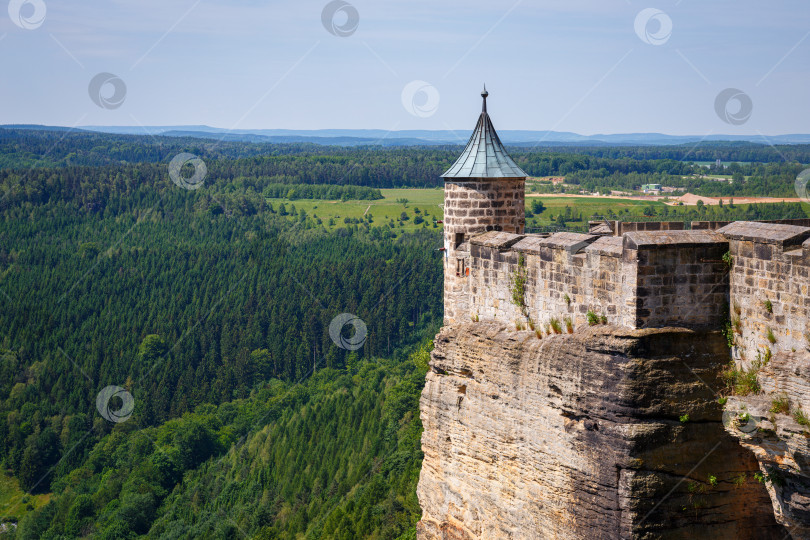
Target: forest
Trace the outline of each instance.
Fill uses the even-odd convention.
[[[0,460],[8,493],[0,495],[0,524],[14,524],[1,537],[30,539],[97,538],[414,538],[419,512],[415,491],[421,461],[419,401],[433,336],[442,322],[442,232],[431,215],[411,229],[345,216],[343,226],[328,230],[318,217],[293,207],[292,200],[371,201],[382,199],[381,188],[434,187],[460,147],[337,147],[308,144],[267,144],[42,130],[0,129]],[[693,149],[673,147],[513,149],[515,159],[531,176],[559,176],[588,189],[620,188],[661,177],[700,193],[713,190],[730,200],[721,208],[650,207],[646,217],[671,216],[680,219],[762,219],[803,215],[801,205],[735,207],[731,197],[743,194],[785,194],[810,157],[810,148],[709,144]],[[200,189],[183,189],[170,179],[168,160],[183,151],[203,158],[208,172]],[[685,159],[734,160],[728,172],[744,179],[730,184],[700,179],[709,169]],[[104,416],[98,398],[108,386],[121,388],[110,409],[124,411],[130,395],[132,408],[119,423]],[[347,327],[332,329],[332,322],[342,313],[356,315],[365,330],[358,348],[344,345],[359,335]],[[553,217],[557,227],[578,226],[590,216],[568,207]],[[267,199],[291,201],[275,207]],[[544,209],[529,204],[528,215]]]
[[[27,539],[92,537],[112,540],[142,536],[150,538],[326,538],[415,538],[414,525],[420,514],[415,492],[421,461],[418,398],[427,368],[428,348],[422,344],[386,359],[362,360],[351,369],[323,368],[300,384],[274,380],[253,391],[249,398],[198,407],[194,411],[155,427],[139,428],[125,423],[101,439],[71,473],[56,480],[52,489],[59,495],[51,503],[27,515],[20,523],[15,536]]]
[[[74,176],[83,177],[98,175],[133,177],[159,175],[170,159],[180,152],[190,152],[207,162],[208,182],[237,181],[255,187],[260,184],[301,184],[350,185],[377,188],[414,187],[434,187],[440,185],[439,175],[450,166],[461,150],[460,146],[380,147],[321,146],[309,143],[267,144],[189,138],[118,135],[84,132],[8,129],[0,128],[0,188],[8,196],[19,196],[23,189],[19,184],[21,170],[37,176],[56,167],[72,170]],[[791,194],[796,176],[810,164],[810,145],[771,145],[766,144],[705,142],[696,145],[593,147],[585,146],[511,147],[511,156],[528,174],[535,177],[565,176],[568,183],[589,191],[634,190],[647,183],[661,183],[675,187],[684,187],[695,194],[709,196],[786,196]],[[707,174],[739,175],[743,180],[731,183],[714,181]],[[705,167],[702,162],[715,163],[718,159],[728,163],[728,168]]]
[[[424,344],[437,331],[442,315],[439,229],[392,234],[364,222],[329,234],[311,218],[288,220],[265,202],[263,191],[277,189],[278,182],[212,179],[202,190],[183,190],[169,180],[165,164],[139,163],[123,165],[42,167],[3,170],[4,190],[0,211],[0,458],[5,472],[18,482],[21,496],[5,509],[1,520],[18,524],[15,534],[21,538],[99,538],[232,536],[241,528],[266,537],[293,538],[296,534],[327,529],[337,537],[393,537],[412,529],[418,512],[414,493],[420,458],[417,401],[426,366]],[[183,514],[188,508],[176,486],[208,490],[213,473],[188,476],[200,467],[222,468],[236,458],[251,483],[232,483],[227,494],[211,494],[210,502],[246,490],[232,503],[234,526],[219,518],[216,507],[194,515],[205,521],[195,524]],[[111,424],[98,413],[96,401],[100,391],[111,384],[125,388],[135,401],[131,419]],[[340,313],[355,313],[367,326],[367,338],[357,351],[337,346],[328,326]],[[284,184],[304,197],[379,198],[379,191],[366,186],[317,186]],[[270,436],[279,449],[270,456],[254,447]],[[27,495],[49,494],[50,503],[35,507]],[[254,512],[256,488],[268,493],[259,513]],[[417,364],[408,359],[422,350]]]

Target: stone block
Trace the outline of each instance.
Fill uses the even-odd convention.
[[[733,222],[717,231],[732,240],[739,240],[750,241],[758,244],[765,243],[784,247],[800,245],[810,238],[810,227],[793,225],[757,222]]]

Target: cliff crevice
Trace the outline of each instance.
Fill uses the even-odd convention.
[[[739,440],[740,444],[754,455],[759,465],[757,478],[767,489],[777,521],[785,526],[794,538],[810,538],[810,448],[810,411],[810,364],[810,355],[805,351],[799,352],[777,353],[757,372],[757,381],[762,391],[757,394],[730,397],[726,405],[725,424],[727,431]]]

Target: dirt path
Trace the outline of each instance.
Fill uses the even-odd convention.
[[[793,202],[803,202],[798,198],[752,197],[709,197],[699,196],[688,193],[677,198],[673,199],[674,203],[669,200],[668,205],[677,204],[678,201],[686,205],[696,205],[700,200],[706,205],[719,205],[721,200],[725,204],[729,203],[731,199],[737,204],[768,203]]]
[[[626,195],[601,195],[579,194],[542,194],[532,193],[530,194],[526,194],[526,197],[537,197],[568,198],[573,198],[577,197],[582,198],[607,199],[637,200],[646,201],[657,201],[666,197],[663,196],[648,196]]]
[[[680,202],[687,206],[697,205],[698,201],[702,201],[706,205],[719,205],[721,199],[725,205],[733,198],[735,204],[769,203],[792,202],[802,202],[801,198],[748,197],[716,197],[718,198],[700,196],[689,193],[676,197],[668,196],[606,195],[564,194],[536,194],[527,194],[526,197],[548,197],[571,198],[617,199],[647,201],[656,202],[668,198],[668,201],[662,201],[671,206],[677,205]]]

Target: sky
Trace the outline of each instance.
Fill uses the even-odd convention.
[[[653,132],[677,135],[810,133],[810,1],[676,0],[653,2],[634,0],[284,0],[81,0],[4,0],[0,17],[0,122],[70,126],[101,125],[205,125],[231,129],[457,129],[463,139],[476,122],[484,82],[490,94],[487,106],[497,129],[556,130],[583,134]]]

